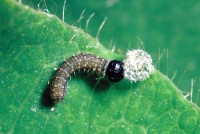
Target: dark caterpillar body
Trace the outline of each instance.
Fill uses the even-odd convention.
[[[105,76],[105,71],[107,66],[109,62],[110,61],[103,58],[102,58],[89,54],[80,53],[79,55],[73,56],[69,59],[65,61],[64,62],[61,66],[61,67],[57,69],[57,71],[53,77],[51,85],[50,90],[51,97],[54,103],[57,103],[61,101],[65,95],[66,92],[67,80],[71,75],[72,74],[76,71],[82,70],[86,70],[94,72],[99,74]]]

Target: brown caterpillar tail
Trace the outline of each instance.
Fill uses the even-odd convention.
[[[108,61],[108,60],[89,54],[80,53],[79,55],[73,56],[63,63],[60,68],[58,68],[54,76],[53,77],[50,87],[50,92],[52,101],[55,103],[57,103],[63,100],[63,96],[64,97],[66,92],[67,80],[75,71],[86,70],[92,71],[99,74],[104,75],[105,75],[105,70],[104,68]]]

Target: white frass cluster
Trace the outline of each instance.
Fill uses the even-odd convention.
[[[146,79],[150,76],[154,69],[154,67],[152,63],[152,59],[150,55],[146,52],[142,50],[138,49],[134,50],[129,50],[126,55],[126,59],[124,61],[124,74],[125,78],[130,79],[128,80],[136,82],[138,81],[142,81]]]

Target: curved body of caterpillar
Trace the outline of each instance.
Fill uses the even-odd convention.
[[[50,88],[50,94],[52,99],[54,103],[57,103],[61,101],[65,95],[66,92],[67,80],[75,71],[84,70],[88,70],[99,74],[105,76],[105,74],[111,75],[112,76],[108,78],[112,81],[116,81],[116,80],[115,76],[112,75],[113,71],[112,66],[114,65],[115,68],[115,64],[106,59],[102,58],[89,54],[80,53],[79,55],[73,56],[67,60],[62,64],[60,68],[58,68],[54,76],[53,77]],[[109,69],[106,67],[111,66]],[[120,80],[124,77],[122,75],[122,77]],[[117,69],[113,70],[116,71],[116,70]],[[119,60],[118,62],[120,62]],[[114,73],[116,73],[115,71]],[[117,81],[119,81],[118,79]]]
[[[154,70],[154,65],[153,67],[151,56],[147,53],[145,51],[141,50],[137,49],[139,50],[134,50],[128,51],[126,55],[126,59],[122,62],[123,61],[113,60],[109,60],[95,56],[94,55],[81,53],[75,56],[73,56],[67,60],[62,64],[60,68],[58,68],[54,76],[53,77],[50,87],[50,92],[51,98],[55,104],[61,101],[65,95],[66,92],[67,80],[75,71],[86,70],[94,72],[104,76],[107,76],[110,81],[113,82],[117,82],[124,78],[124,77],[132,82],[133,80],[134,82],[146,80],[151,74]]]

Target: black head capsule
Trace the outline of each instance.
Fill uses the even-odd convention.
[[[113,82],[117,82],[124,78],[124,69],[123,64],[124,66],[123,62],[122,62],[118,60],[113,60],[111,61],[110,61],[108,65],[106,70],[106,74],[109,80]]]

